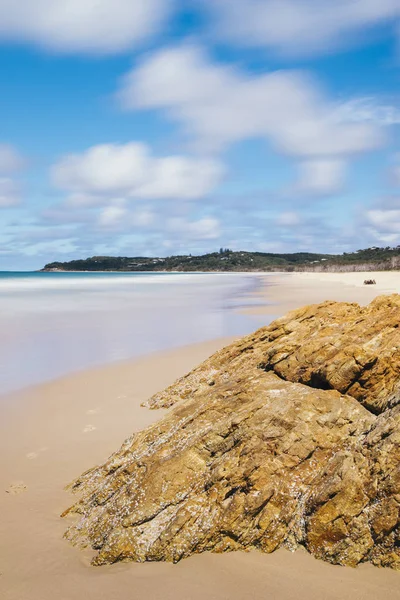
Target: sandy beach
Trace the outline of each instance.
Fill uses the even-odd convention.
[[[101,462],[120,446],[126,437],[159,419],[165,411],[150,411],[140,406],[142,401],[162,389],[217,350],[230,342],[232,338],[220,338],[215,340],[81,372],[16,392],[0,399],[0,597],[6,600],[108,600],[121,599],[172,600],[291,599],[324,600],[382,600],[388,596],[400,599],[400,574],[390,570],[381,570],[368,565],[353,569],[334,566],[318,561],[302,550],[292,553],[282,550],[271,555],[257,553],[205,554],[182,561],[178,564],[121,564],[98,568],[90,566],[91,553],[71,547],[62,537],[68,523],[58,515],[71,503],[71,496],[64,489],[69,482],[88,468]],[[296,307],[325,300],[341,300],[366,304],[379,294],[400,292],[400,273],[355,273],[333,274],[305,273],[266,275],[267,285],[254,294],[255,307],[243,309],[251,314],[264,315],[267,322]],[[365,277],[376,279],[377,286],[363,286]]]
[[[361,305],[365,305],[372,301],[375,297],[383,294],[400,293],[400,273],[395,271],[387,272],[371,272],[325,273],[312,272],[304,273],[281,273],[266,275],[265,280],[266,285],[261,287],[254,295],[260,302],[253,307],[244,309],[245,313],[255,315],[271,315],[277,317],[303,305],[317,303],[329,300],[336,301],[355,302]],[[376,280],[376,285],[364,285],[365,279],[372,279]]]

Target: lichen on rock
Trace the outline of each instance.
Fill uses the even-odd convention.
[[[193,371],[147,402],[148,407],[174,407],[158,423],[131,437],[104,464],[83,474],[71,486],[81,499],[63,514],[78,513],[80,519],[68,529],[66,536],[72,543],[96,549],[94,564],[108,564],[119,560],[150,561],[177,561],[192,554],[207,551],[219,552],[257,548],[268,553],[284,545],[294,550],[300,544],[317,557],[338,564],[354,566],[364,561],[400,569],[400,407],[399,402],[400,366],[400,296],[380,297],[364,309],[355,304],[329,302],[302,308],[216,353]]]

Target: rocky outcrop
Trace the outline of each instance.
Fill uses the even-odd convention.
[[[268,553],[283,545],[293,549],[301,544],[316,556],[333,563],[354,566],[363,561],[400,569],[400,407],[398,403],[400,334],[397,321],[400,315],[400,296],[380,297],[365,309],[353,304],[330,302],[300,309],[215,354],[199,367],[147,402],[151,408],[175,406],[161,421],[131,438],[103,465],[85,473],[71,486],[82,498],[64,514],[78,513],[80,518],[65,534],[74,543],[96,549],[94,564],[111,563],[120,560],[160,560],[177,561],[196,552],[257,548]]]
[[[283,379],[321,389],[335,389],[344,394],[351,395],[376,414],[400,402],[400,295],[378,297],[366,308],[356,304],[329,302],[305,307],[294,311],[264,328],[215,354],[196,369],[163,392],[153,397],[147,404],[150,408],[169,407],[179,400],[194,394],[205,392],[208,386],[223,380],[236,370],[245,374],[248,369],[258,367],[274,372]]]

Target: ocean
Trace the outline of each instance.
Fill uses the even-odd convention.
[[[68,373],[112,362],[138,357],[149,353],[226,336],[246,334],[267,322],[266,318],[243,315],[238,311],[240,307],[254,302],[250,294],[261,284],[258,274],[114,273],[72,273],[0,272],[0,394],[59,377]]]

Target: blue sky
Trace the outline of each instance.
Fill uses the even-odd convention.
[[[264,0],[35,0],[0,0],[0,269],[39,269],[45,262],[104,254],[136,256],[211,252],[220,246],[259,251],[308,251],[343,252],[373,245],[400,245],[400,0]]]

